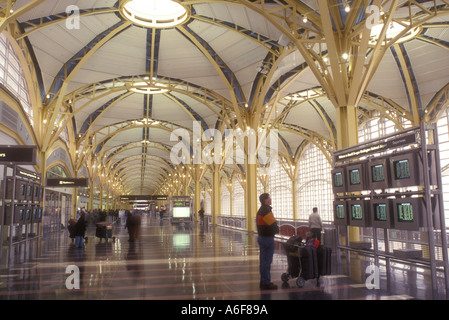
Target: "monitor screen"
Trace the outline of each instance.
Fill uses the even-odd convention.
[[[190,207],[174,207],[173,210],[173,218],[190,218]]]
[[[25,196],[26,192],[26,184],[24,183],[20,183],[20,188],[19,195],[24,196]]]
[[[398,179],[408,179],[411,177],[410,170],[410,164],[409,159],[404,159],[402,160],[396,161],[394,162],[394,166],[395,178]]]
[[[360,174],[360,169],[352,169],[354,170],[350,170],[350,184],[353,185],[357,185],[361,183]]]
[[[397,203],[398,217],[398,221],[401,222],[413,222],[414,220],[413,204],[408,202]]]
[[[339,204],[335,206],[335,215],[337,219],[345,219],[345,209],[344,205],[340,204]]]
[[[385,180],[384,167],[384,165],[382,164],[378,164],[371,167],[372,178],[372,182],[380,182]]]
[[[387,204],[385,203],[376,203],[378,204],[374,204],[374,219],[377,221],[387,221]]]
[[[342,172],[335,172],[334,175],[334,185],[335,187],[339,187],[343,186],[343,176]]]
[[[362,220],[363,218],[363,213],[362,206],[359,204],[351,204],[351,215],[353,220]]]

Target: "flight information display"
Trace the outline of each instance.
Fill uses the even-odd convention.
[[[374,217],[376,221],[387,221],[387,204],[383,203],[377,203],[379,204],[374,204]]]
[[[343,219],[347,218],[345,216],[345,209],[344,205],[340,204],[335,206],[335,214],[337,219]]]
[[[334,173],[334,185],[335,187],[339,187],[343,186],[343,176],[342,172],[338,172]]]
[[[395,176],[396,179],[409,179],[411,175],[410,174],[410,163],[408,159],[403,159],[405,160],[401,160],[394,162]]]
[[[399,203],[397,204],[398,216],[398,221],[403,222],[413,222],[414,220],[413,204],[412,203],[402,202],[404,203]]]
[[[361,183],[360,173],[360,169],[354,169],[350,171],[350,184],[353,185],[357,185]]]
[[[362,206],[359,204],[352,204],[351,207],[351,211],[352,219],[355,220],[362,220],[363,218],[363,213]]]
[[[371,167],[372,173],[372,181],[375,182],[380,182],[385,180],[384,165],[382,164],[378,164]]]

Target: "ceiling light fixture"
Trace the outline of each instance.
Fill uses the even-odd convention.
[[[151,94],[151,95],[164,93],[169,91],[169,89],[167,85],[159,83],[150,83],[146,82],[142,81],[144,82],[136,82],[131,84],[130,91],[141,94]]]
[[[148,28],[172,28],[187,21],[190,15],[189,10],[177,1],[167,0],[120,0],[120,12],[123,17],[137,25]]]

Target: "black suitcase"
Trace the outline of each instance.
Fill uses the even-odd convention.
[[[288,253],[287,257],[288,265],[288,274],[293,278],[295,278],[299,276],[299,259],[297,253],[296,256]]]
[[[317,249],[312,247],[302,247],[301,250],[301,256],[302,276],[304,280],[306,280],[313,279],[318,277],[318,270],[317,253]]]
[[[320,275],[327,275],[331,274],[331,261],[332,249],[328,247],[321,245],[317,248],[317,252],[318,270]]]

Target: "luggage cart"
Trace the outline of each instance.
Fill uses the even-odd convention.
[[[112,236],[112,232],[113,226],[112,228],[112,223],[102,222],[98,222],[100,223],[96,223],[96,234],[95,232],[96,237],[100,238],[100,242],[102,238],[106,239],[106,243],[108,240],[108,239],[112,238],[113,242],[115,242],[115,237]]]
[[[305,281],[312,279],[317,279],[317,283],[318,285],[320,275],[326,275],[331,273],[331,249],[323,246],[319,246],[318,249],[309,247],[303,245],[302,240],[299,236],[292,236],[287,242],[283,244],[287,257],[288,267],[287,271],[281,275],[281,280],[285,283],[292,279],[296,278],[296,283],[299,288],[301,288],[305,285]]]

